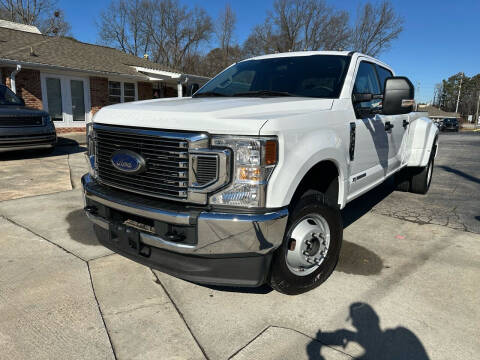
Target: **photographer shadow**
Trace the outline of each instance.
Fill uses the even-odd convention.
[[[321,348],[324,346],[341,346],[345,349],[349,342],[354,342],[360,345],[364,350],[363,355],[355,358],[362,360],[370,359],[379,360],[428,360],[429,358],[421,342],[413,332],[404,327],[382,330],[380,327],[380,320],[377,314],[371,306],[365,303],[358,302],[350,305],[350,312],[348,320],[351,320],[352,324],[356,329],[356,331],[342,329],[332,332],[326,332],[318,331],[316,339],[311,341],[307,346],[306,350],[310,360],[320,360],[325,359],[321,354]]]

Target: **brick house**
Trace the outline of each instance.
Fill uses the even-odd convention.
[[[164,97],[180,97],[188,94],[191,84],[203,85],[209,78],[182,73],[146,59],[127,54],[112,48],[80,42],[71,38],[61,37],[52,37],[44,35],[35,27],[0,20],[0,83],[5,84],[25,100],[27,106],[34,108],[48,110],[58,129],[84,128],[86,123],[91,120],[94,113],[104,106],[115,103]]]

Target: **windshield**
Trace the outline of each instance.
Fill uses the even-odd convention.
[[[3,85],[0,85],[0,105],[23,105],[22,100],[18,97],[7,87]]]
[[[314,55],[312,56],[303,56],[281,57],[256,60],[249,60],[240,62],[228,68],[218,75],[197,92],[193,97],[208,96],[289,96],[324,98],[337,98],[340,94],[351,57],[334,55]]]

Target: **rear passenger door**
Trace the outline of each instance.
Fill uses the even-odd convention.
[[[390,116],[381,115],[383,121],[386,125],[386,131],[389,145],[388,150],[388,173],[397,170],[403,163],[405,159],[405,143],[407,139],[409,114],[403,114],[401,115],[388,115]],[[383,95],[385,82],[386,79],[393,76],[392,72],[386,68],[375,63],[375,67],[379,78],[381,92]]]

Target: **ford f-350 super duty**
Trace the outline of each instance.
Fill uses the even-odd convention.
[[[413,111],[414,88],[408,79],[395,76],[391,67],[373,58],[356,52],[293,52],[257,57],[236,63],[216,76],[189,98],[159,99],[114,105],[101,109],[87,128],[89,173],[82,178],[86,213],[93,223],[98,240],[105,246],[122,255],[168,274],[199,283],[242,286],[257,286],[267,283],[282,293],[297,294],[312,289],[326,280],[335,268],[339,257],[343,233],[340,211],[349,202],[380,184],[393,174],[400,190],[424,194],[430,186],[439,131],[429,118]]]

